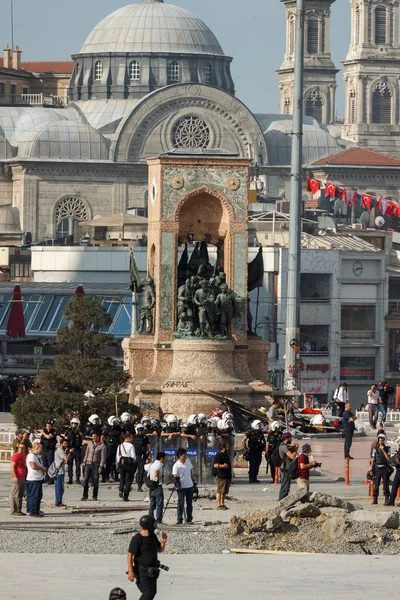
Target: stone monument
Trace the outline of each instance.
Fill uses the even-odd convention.
[[[182,417],[199,412],[209,413],[218,403],[211,393],[230,397],[250,406],[266,405],[265,396],[271,389],[261,383],[267,381],[270,344],[253,335],[248,335],[247,297],[249,160],[241,159],[222,151],[216,155],[179,153],[175,151],[149,161],[148,282],[152,292],[147,291],[142,327],[147,333],[124,340],[125,363],[132,377],[131,400],[147,414],[175,413]],[[207,247],[217,247],[217,259],[214,265],[208,263]],[[195,242],[199,260],[187,262],[189,246],[192,250]],[[184,246],[185,257],[178,259],[178,248]]]

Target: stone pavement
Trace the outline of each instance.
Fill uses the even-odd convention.
[[[308,600],[314,596],[324,600],[363,600],[367,598],[397,598],[400,581],[397,557],[310,555],[299,556],[265,555],[202,555],[172,556],[165,556],[165,563],[171,568],[168,573],[161,573],[159,581],[159,600],[208,600],[219,597],[231,600],[255,599],[281,597]],[[125,574],[126,569],[125,556],[89,555],[37,555],[0,554],[1,567],[0,580],[1,597],[10,600],[24,597],[30,600],[53,600],[58,597],[64,600],[82,600],[87,599],[108,600],[109,591],[116,586],[121,586],[127,592],[128,600],[135,600],[140,597],[136,586],[129,583]]]

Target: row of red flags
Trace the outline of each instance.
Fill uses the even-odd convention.
[[[321,190],[325,189],[325,197],[329,197],[333,199],[340,199],[350,206],[355,203],[359,205],[364,209],[369,211],[375,208],[384,215],[390,218],[394,215],[400,218],[400,205],[386,198],[374,196],[370,194],[361,194],[350,188],[343,188],[331,183],[324,183],[318,179],[308,178],[308,191],[314,194]]]

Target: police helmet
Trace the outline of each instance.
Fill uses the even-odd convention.
[[[120,426],[121,424],[121,419],[119,417],[115,417],[112,423],[113,426]]]
[[[96,414],[92,414],[89,418],[89,423],[91,423],[93,425],[97,425],[101,424],[101,421],[100,417]]]
[[[215,417],[212,417],[207,420],[207,427],[210,428],[216,428],[218,425],[219,419]]]
[[[136,425],[135,428],[136,433],[138,434],[144,431],[144,429],[145,429],[143,424],[140,423]]]
[[[80,422],[79,418],[75,417],[73,417],[70,422],[70,424],[73,428],[75,426],[76,428],[80,426]]]
[[[141,420],[141,422],[144,426],[145,423],[147,423],[151,424],[151,418],[149,416],[144,416]]]
[[[261,430],[262,426],[262,422],[259,420],[254,420],[251,425],[251,428],[255,430]]]
[[[217,428],[220,430],[227,430],[228,428],[227,424],[223,419],[219,419],[217,424]]]
[[[234,429],[234,424],[232,420],[224,420],[227,429]]]
[[[116,417],[115,415],[111,415],[107,420],[108,425],[111,426],[113,425],[113,422]]]
[[[277,431],[279,430],[281,426],[279,421],[272,421],[270,424],[270,431],[272,432]]]
[[[207,415],[203,413],[199,413],[197,416],[198,422],[201,424],[206,424],[207,420]]]
[[[187,420],[187,423],[191,425],[197,425],[198,421],[198,416],[195,414],[193,414],[189,416]]]
[[[222,419],[226,421],[231,420],[233,420],[233,414],[229,412],[224,412],[222,416]]]
[[[123,412],[121,416],[121,421],[124,423],[130,422],[131,420],[131,416],[129,412]]]
[[[114,588],[110,593],[109,600],[126,600],[126,592],[121,588]]]
[[[171,414],[166,417],[166,423],[169,425],[174,424],[178,424],[178,419],[176,415],[172,414]]]
[[[139,522],[140,526],[143,529],[152,532],[156,529],[156,521],[154,517],[149,515],[146,515],[142,516]]]

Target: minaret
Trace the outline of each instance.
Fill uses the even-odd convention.
[[[331,58],[330,49],[330,20],[331,6],[335,0],[306,0],[305,39],[304,97],[305,114],[314,117],[318,122],[326,124],[334,121],[335,113],[335,105],[336,75],[338,71]],[[293,114],[294,63],[295,59],[296,0],[280,0],[285,4],[287,21],[286,34],[286,50],[283,64],[278,71],[280,78],[280,114]]]
[[[352,32],[350,48],[344,64],[344,77],[346,88],[346,102],[345,123],[342,136],[362,146],[400,156],[399,108],[400,52],[399,40],[398,0],[350,0],[352,9]]]

